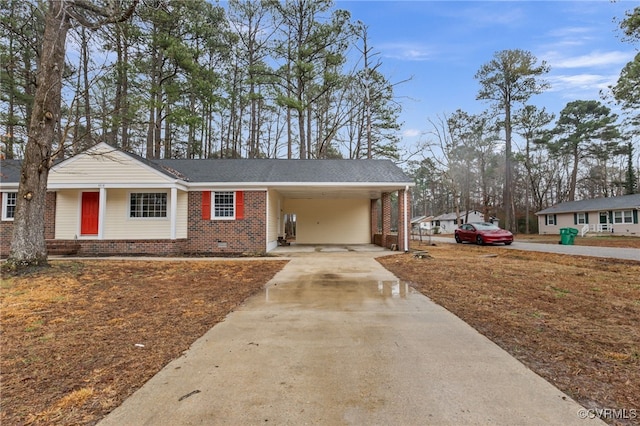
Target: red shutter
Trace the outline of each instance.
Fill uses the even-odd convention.
[[[236,191],[235,198],[236,196],[235,215],[237,220],[245,219],[244,218],[244,192],[242,191]]]
[[[202,194],[202,219],[205,220],[210,220],[211,216],[211,192],[209,191],[203,191]]]

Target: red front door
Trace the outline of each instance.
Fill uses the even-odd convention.
[[[99,192],[83,192],[82,195],[81,218],[81,235],[98,235],[99,202]]]

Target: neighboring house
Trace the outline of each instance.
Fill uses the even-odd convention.
[[[539,228],[539,234],[559,234],[561,228],[575,228],[583,235],[589,232],[600,233],[604,232],[625,235],[640,235],[640,226],[638,222],[638,212],[640,208],[640,193],[622,196],[581,200],[561,203],[537,212]]]
[[[485,222],[484,213],[475,210],[468,212],[468,217],[466,211],[459,212],[459,223],[455,223],[458,217],[455,212],[451,213],[446,213],[432,218],[432,227],[435,233],[446,234],[453,234],[460,224],[474,222]],[[489,222],[498,224],[498,219],[493,216],[489,218]]]
[[[411,224],[412,232],[416,233],[423,232],[430,232],[432,228],[432,222],[433,216],[419,216],[411,219]]]
[[[277,160],[271,159],[151,160],[121,151],[102,142],[83,153],[57,163],[50,169],[45,218],[45,236],[48,246],[67,245],[80,255],[139,254],[166,255],[191,254],[195,255],[261,253],[274,249],[285,236],[285,217],[295,217],[295,239],[297,244],[362,244],[374,242],[385,247],[395,244],[399,250],[408,249],[409,211],[409,188],[414,183],[390,160]],[[5,160],[0,163],[0,191],[2,198],[2,217],[0,223],[0,255],[8,256],[13,226],[21,161]],[[391,193],[398,193],[398,224],[391,224]],[[378,216],[382,216],[382,226],[379,232]],[[390,233],[397,225],[398,235]]]

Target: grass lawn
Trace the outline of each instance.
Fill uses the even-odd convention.
[[[174,261],[96,260],[52,260],[50,269],[19,276],[3,276],[0,285],[0,326],[2,402],[0,424],[91,425],[106,415],[170,361],[180,356],[190,345],[247,298],[261,289],[287,261],[274,260]],[[486,335],[546,379],[589,408],[640,409],[640,262],[566,256],[470,245],[443,244],[416,248],[427,250],[430,257],[417,259],[407,253],[378,258],[385,267]]]
[[[415,244],[413,248],[427,251],[429,256],[421,259],[407,253],[379,258],[379,262],[401,279],[410,282],[412,286],[465,321],[547,380],[588,408],[600,408],[633,410],[640,417],[640,262],[561,255],[505,249],[499,246],[484,246],[449,244],[430,246]],[[616,424],[640,424],[640,418],[620,420]]]

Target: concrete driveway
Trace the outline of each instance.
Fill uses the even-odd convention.
[[[99,424],[103,425],[304,425],[541,425],[602,424],[596,420],[582,420],[586,412],[579,405],[459,319],[400,281],[376,262],[374,257],[390,253],[349,251],[286,254],[292,261],[268,283],[263,292],[253,297],[200,339],[181,357],[168,365]]]

